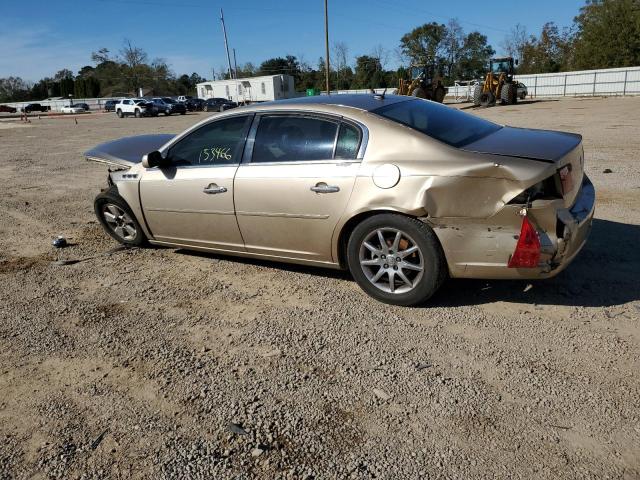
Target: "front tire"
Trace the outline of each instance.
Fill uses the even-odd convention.
[[[119,118],[123,118],[124,116],[123,112],[121,111],[123,110],[118,109],[116,113]]]
[[[426,224],[415,219],[398,214],[380,214],[368,218],[355,227],[351,235],[347,247],[347,258],[350,271],[356,281],[363,290],[374,298],[385,303],[404,306],[414,306],[425,302],[436,292],[448,275],[447,266],[442,249],[432,229]]]
[[[124,245],[134,247],[142,246],[146,243],[147,239],[140,225],[135,216],[126,202],[118,193],[116,187],[112,187],[107,190],[97,195],[94,201],[94,210],[97,217],[103,227],[108,234],[117,241]]]
[[[140,109],[136,109],[135,112],[135,117],[137,118],[141,118],[142,114]]]

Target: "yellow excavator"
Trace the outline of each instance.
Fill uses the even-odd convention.
[[[519,94],[518,89],[521,84],[514,80],[515,67],[519,62],[510,57],[491,58],[489,71],[486,76],[484,82],[475,86],[473,98],[474,106],[481,106],[486,107],[495,105],[498,98],[501,103],[509,105],[517,102]]]
[[[400,79],[397,95],[408,95],[426,99],[442,103],[449,89],[444,86],[442,77],[436,70],[435,65],[412,65],[409,70],[411,77],[410,79]]]

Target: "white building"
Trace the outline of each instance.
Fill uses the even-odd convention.
[[[297,96],[295,91],[294,80],[293,76],[281,74],[282,75],[274,75],[245,78],[241,78],[234,80],[229,80],[209,81],[197,84],[197,96],[202,99],[215,98],[225,98],[239,103],[246,102],[258,102],[289,98]]]

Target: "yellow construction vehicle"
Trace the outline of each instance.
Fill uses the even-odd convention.
[[[514,79],[515,67],[519,63],[511,57],[502,57],[490,59],[490,68],[483,83],[476,85],[474,90],[473,101],[474,105],[486,107],[495,105],[498,98],[502,104],[515,104],[518,99],[519,93],[518,89],[520,85]]]
[[[409,70],[412,79],[400,79],[397,95],[408,95],[422,98],[442,103],[449,89],[444,86],[442,76],[436,70],[435,65],[413,65]]]

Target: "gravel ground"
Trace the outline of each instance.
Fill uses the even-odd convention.
[[[346,273],[162,249],[119,250],[93,218],[92,199],[106,181],[105,167],[83,161],[81,153],[97,143],[127,135],[182,130],[205,115],[118,120],[113,114],[34,120],[27,126],[0,121],[0,478],[126,479],[131,478],[433,478],[640,479],[640,250],[640,135],[640,97],[532,102],[471,112],[511,125],[574,131],[585,135],[586,169],[597,187],[598,205],[591,240],[572,266],[555,279],[542,282],[448,281],[429,307],[412,309],[383,305],[364,295]],[[51,240],[60,233],[73,244],[64,250],[52,250]],[[56,266],[59,259],[80,261]]]

